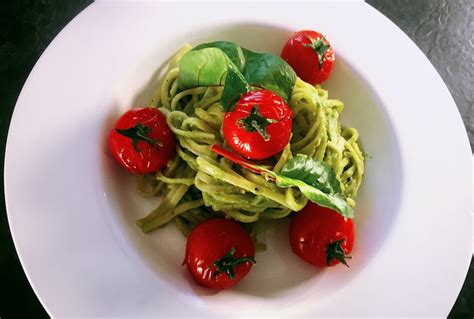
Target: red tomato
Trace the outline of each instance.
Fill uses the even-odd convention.
[[[322,267],[333,266],[341,262],[347,266],[345,258],[352,258],[346,255],[353,250],[354,238],[354,227],[352,219],[345,218],[338,213],[328,208],[318,206],[317,204],[310,202],[299,212],[295,213],[290,226],[289,236],[290,244],[294,253],[304,260],[316,266]]]
[[[196,282],[205,287],[220,289],[226,289],[231,287],[238,283],[250,270],[254,262],[255,249],[250,236],[239,224],[232,220],[221,218],[215,218],[206,221],[195,227],[190,234],[187,241],[185,260],[184,262]]]
[[[259,90],[244,94],[236,105],[233,111],[225,114],[223,125],[223,130],[225,139],[232,149],[246,158],[258,160],[267,158],[283,150],[289,141],[292,127],[292,110],[288,107],[280,96],[268,90]]]
[[[166,118],[157,108],[145,107],[147,108],[135,108],[128,111],[121,116],[115,124],[110,133],[108,142],[110,150],[118,162],[129,171],[135,174],[142,174],[151,173],[160,170],[172,157],[175,151],[175,141],[174,134],[167,125]]]
[[[303,30],[293,34],[291,38],[285,44],[282,51],[281,56],[294,70],[301,79],[314,85],[327,80],[333,67],[335,59],[333,50],[326,38],[316,31],[307,30]]]

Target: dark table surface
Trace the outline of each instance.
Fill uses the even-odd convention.
[[[474,144],[474,89],[474,1],[470,0],[393,0],[369,0],[370,4],[384,14],[402,29],[420,48],[431,61],[447,85],[456,102],[469,135],[471,148]],[[4,153],[9,124],[16,100],[27,77],[39,56],[60,30],[83,9],[92,2],[88,0],[65,1],[59,0],[26,0],[24,1],[4,1],[0,6],[0,131],[1,135],[0,146]],[[42,318],[48,316],[29,285],[19,261],[10,235],[2,191],[0,221],[0,317]],[[462,290],[449,316],[474,318],[474,262],[471,261],[470,269]],[[442,291],[430,292],[428,293],[443,293]],[[1,168],[4,159],[2,155]]]

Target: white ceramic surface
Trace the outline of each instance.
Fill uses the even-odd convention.
[[[471,255],[471,156],[467,136],[452,97],[433,67],[414,44],[392,23],[365,3],[243,4],[173,4],[108,2],[93,4],[72,21],[49,46],[32,71],[18,99],[9,133],[5,166],[5,189],[10,226],[22,264],[37,295],[51,316],[223,316],[353,315],[357,316],[380,315],[445,316],[451,308],[464,280]],[[144,236],[133,223],[136,218],[145,214],[157,202],[141,199],[135,192],[133,178],[117,167],[106,151],[104,139],[114,120],[127,108],[146,104],[161,67],[182,44],[221,39],[235,41],[251,49],[277,53],[292,31],[306,28],[320,30],[331,40],[337,57],[334,73],[325,85],[332,97],[344,100],[346,107],[341,122],[359,128],[365,152],[372,156],[367,162],[366,176],[359,196],[356,221],[357,241],[350,269],[341,266],[325,271],[317,271],[294,257],[288,248],[285,222],[277,222],[264,236],[270,250],[257,256],[258,262],[248,277],[233,290],[216,293],[196,286],[181,265],[185,242],[173,225]]]

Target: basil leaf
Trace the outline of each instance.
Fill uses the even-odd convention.
[[[308,199],[317,204],[324,207],[327,207],[336,211],[345,217],[350,219],[354,218],[354,212],[352,208],[348,204],[343,194],[342,193],[332,194],[334,195],[327,194],[321,191],[315,187],[307,184],[302,181],[295,179],[288,178],[277,174],[276,179],[276,184],[280,187],[286,188],[294,186],[298,187],[300,190]]]
[[[279,174],[276,174],[276,184],[281,187],[287,187],[296,186],[307,198],[321,206],[330,208],[338,212],[343,216],[347,218],[354,218],[354,210],[347,202],[341,191],[340,183],[337,179],[334,170],[324,162],[308,157],[299,153],[297,156],[287,161],[282,168]]]
[[[237,102],[243,94],[247,93],[250,89],[245,79],[241,73],[233,67],[229,67],[222,95],[220,101],[221,106],[224,112],[231,111],[233,107]]]
[[[238,69],[241,73],[244,69],[245,65],[245,58],[244,53],[241,47],[236,44],[232,42],[224,41],[216,41],[214,42],[206,43],[198,45],[191,50],[198,50],[206,48],[211,48],[211,47],[220,49],[225,53]]]
[[[178,88],[181,90],[200,86],[223,85],[227,74],[228,66],[232,63],[226,54],[218,48],[205,48],[200,50],[187,52],[182,58],[179,63]]]
[[[258,53],[244,49],[244,53],[246,58],[246,63],[243,75],[249,84],[259,86],[274,92],[279,95],[287,102],[289,101],[296,81],[296,75],[294,71],[284,60],[279,57],[269,53]]]
[[[317,188],[325,193],[330,194],[341,193],[340,181],[338,181],[335,173],[331,166],[322,161],[309,158],[305,155],[301,154],[297,154],[296,156],[288,160],[281,169],[280,174],[286,177],[297,179]]]
[[[252,163],[236,154],[217,145],[212,145],[211,150],[229,160],[265,177],[268,181],[274,181],[281,188],[298,187],[303,194],[310,200],[321,206],[335,210],[343,216],[350,219],[354,218],[354,210],[347,202],[341,191],[340,185],[332,168],[321,161],[310,158],[305,155],[299,154],[286,162],[279,173],[276,173],[258,165]]]

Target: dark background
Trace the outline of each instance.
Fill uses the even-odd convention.
[[[457,104],[467,129],[472,147],[474,143],[474,16],[474,0],[451,0],[447,1],[435,0],[371,0],[367,1],[394,22],[414,41],[431,61],[449,88]],[[61,29],[83,9],[93,1],[85,0],[68,1],[54,0],[32,0],[30,1],[3,1],[0,8],[0,150],[4,153],[9,124],[16,100],[29,73],[43,51]],[[4,204],[4,192],[0,193],[0,318],[14,317],[39,318],[48,316],[29,285],[19,261],[10,234]],[[469,273],[462,290],[449,316],[474,318],[474,262],[471,262]],[[427,291],[426,293],[444,293],[441,291]],[[0,164],[2,168],[4,160],[2,155]]]

